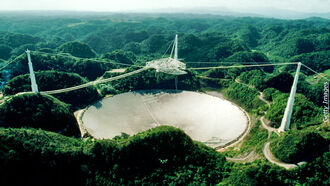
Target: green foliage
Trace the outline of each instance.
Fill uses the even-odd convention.
[[[72,136],[80,136],[79,128],[74,116],[69,110],[69,107],[55,98],[51,96],[32,94],[34,93],[26,93],[24,94],[16,95],[8,100],[0,106],[0,117],[3,123],[0,126],[9,127],[13,127],[17,128],[24,127],[40,128],[45,130],[57,132],[65,135]]]
[[[243,108],[249,111],[251,111],[254,109],[258,109],[258,107],[260,107],[265,104],[265,103],[261,101],[258,97],[258,93],[257,91],[253,89],[248,87],[248,86],[236,83],[232,83],[228,88],[226,91],[226,95],[227,95],[229,99],[237,101]]]
[[[166,47],[168,40],[163,35],[159,34],[154,34],[140,44],[142,45],[143,52],[150,53],[154,53],[158,51],[164,47],[164,46]]]
[[[0,128],[0,168],[0,184],[5,185],[84,185],[89,176],[89,170],[84,169],[88,160],[87,153],[84,152],[89,149],[89,144],[78,139],[66,137],[58,134],[41,130],[31,129],[8,129]],[[52,120],[47,120],[46,125]]]
[[[280,93],[280,91],[274,88],[266,88],[268,89],[264,89],[262,93],[263,93],[264,98],[269,101],[274,101],[274,100]]]
[[[6,45],[0,45],[0,59],[2,59],[6,60],[10,58],[11,54],[12,48]]]
[[[136,42],[129,42],[131,43],[127,43],[124,47],[123,49],[126,51],[129,51],[134,53],[135,54],[140,54],[141,52],[141,50],[140,43]]]
[[[253,48],[257,46],[258,46],[258,41],[260,38],[260,34],[256,27],[252,26],[253,25],[249,25],[240,30],[238,34],[241,40],[243,40],[249,47]]]
[[[215,78],[234,79],[240,74],[242,70],[237,68],[232,68],[228,69],[212,69],[206,72],[205,75],[210,77]]]
[[[112,82],[111,83],[112,87],[116,89],[119,92],[126,92],[130,90],[134,90],[157,89],[175,89],[174,78],[176,76],[163,73],[158,73],[154,70],[148,70],[138,74],[122,79]],[[178,76],[178,89],[183,90],[196,90],[200,88],[200,85],[195,73],[188,70],[188,74]],[[112,73],[110,74],[105,74],[104,78],[106,78],[117,75]],[[130,68],[125,72],[133,71],[135,68]]]
[[[288,95],[284,94],[279,94],[281,95],[276,96],[276,98],[272,98],[274,102],[270,107],[268,111],[267,110],[266,118],[271,121],[275,123],[276,127],[280,127],[279,126],[283,117],[284,111],[286,107],[287,103]],[[292,119],[293,121],[293,118]]]
[[[191,34],[185,35],[179,38],[179,44],[180,57],[184,58],[185,61],[219,61],[224,59],[232,55],[237,52],[242,51],[248,51],[249,49],[242,43],[236,40],[232,40],[227,36],[223,34],[219,33],[209,33],[198,36]]]
[[[40,52],[49,53],[53,53],[54,52],[53,49],[49,48],[40,48],[39,50]]]
[[[238,155],[239,154],[244,154],[254,152],[260,155],[264,154],[263,153],[263,149],[264,145],[267,140],[268,135],[268,131],[261,126],[261,123],[259,119],[251,128],[250,132],[248,133],[244,139],[244,140],[240,146],[240,150],[239,151],[235,150],[229,151],[225,151],[224,154],[230,157],[234,157]]]
[[[21,46],[27,44],[35,44],[43,40],[39,38],[31,36],[32,35],[14,33],[0,31],[0,39],[2,43],[3,44],[12,48],[20,47]]]
[[[216,78],[230,78],[234,79],[244,72],[243,76],[246,76],[247,74],[254,75],[256,75],[252,77],[256,78],[254,83],[258,85],[259,83],[258,88],[262,88],[263,87],[260,81],[265,77],[264,74],[255,71],[255,68],[230,68],[226,69],[212,69],[205,73],[205,75]],[[268,62],[268,58],[263,54],[259,52],[258,52],[239,51],[241,52],[237,52],[225,59],[226,62],[230,62],[233,64],[218,64],[220,65],[231,66],[244,65],[246,64],[251,65],[251,62],[262,62],[266,63]],[[273,71],[273,67],[266,67],[260,68],[259,66],[259,69],[263,71],[271,72]],[[202,66],[203,64],[204,63],[199,64]],[[252,70],[254,71],[252,72],[248,72]],[[249,63],[244,63],[244,62],[248,62]]]
[[[308,100],[312,101],[315,105],[320,106],[321,106],[325,103],[323,103],[324,91],[324,86],[322,82],[312,85],[307,82],[304,80],[299,80],[298,83],[297,88],[297,92],[302,94],[305,95]]]
[[[320,156],[316,158],[312,161],[307,163],[297,170],[297,174],[299,175],[298,179],[301,184],[312,185],[328,185],[330,182],[329,173],[330,175],[330,168],[329,170],[330,164],[330,152],[329,150],[325,152]]]
[[[327,51],[313,52],[309,53],[305,53],[291,57],[289,60],[293,62],[301,62],[314,70],[318,72],[321,72],[330,68],[329,60],[330,58],[330,54],[328,49]],[[306,74],[312,74],[314,73],[305,68],[303,68],[300,70]],[[288,68],[288,70],[293,69],[296,67],[294,66],[289,66],[292,68]]]
[[[242,52],[237,52],[227,58],[226,61],[231,62],[268,62],[268,58],[264,54],[259,52],[255,52],[241,51]]]
[[[74,42],[69,42],[65,43],[58,48],[57,50],[61,52],[68,53],[76,57],[89,58],[97,57],[96,56],[96,54],[87,44],[76,41],[72,41]]]
[[[98,84],[97,87],[100,92],[100,95],[103,97],[107,95],[113,95],[118,93],[118,91],[110,84]]]
[[[12,56],[18,56],[24,53],[25,53],[25,52],[27,49],[32,50],[36,50],[36,45],[34,44],[26,44],[22,45],[12,50],[11,53]]]
[[[290,57],[304,53],[316,52],[321,51],[325,51],[329,50],[329,29],[321,28],[315,28],[311,27],[307,28],[300,28],[290,32],[289,31],[283,32],[275,39],[269,39],[274,42],[270,43],[265,46],[271,50],[273,54],[285,57]]]
[[[282,92],[284,92],[286,93],[290,91],[292,86],[293,81],[293,77],[288,73],[287,72],[283,72],[277,75],[272,77],[266,81],[266,87],[269,88],[274,88]]]
[[[33,52],[31,55],[31,59],[33,64],[34,71],[56,70],[57,71],[72,72],[76,73],[91,80],[95,80],[98,77],[103,76],[104,72],[108,70],[111,65],[106,65],[103,63],[98,62],[94,60],[77,58],[72,58],[72,56],[67,57],[62,55],[60,56],[56,56],[49,54],[42,54]],[[26,63],[27,57],[24,55],[18,59],[18,62],[11,64],[10,68],[12,76],[16,76],[29,73],[28,65]]]
[[[122,50],[116,50],[110,53],[106,53],[103,57],[104,58],[116,61],[117,62],[128,64],[132,64],[136,61],[136,57],[135,57],[134,53],[130,52],[126,52]]]
[[[234,166],[232,172],[229,177],[225,178],[223,182],[218,185],[255,185],[259,186],[264,185],[283,185],[288,184],[291,178],[292,179],[290,174],[284,169],[277,166],[269,163],[265,163],[260,161],[256,161],[256,162],[245,164],[238,164]]]
[[[312,40],[302,38],[298,38],[300,39],[297,39],[295,45],[296,43],[296,49],[298,54],[307,53],[314,51],[315,47],[312,41]]]
[[[207,185],[212,184],[229,185],[300,184],[306,183],[317,184],[323,184],[328,182],[329,152],[325,153],[321,156],[297,169],[289,172],[282,168],[262,161],[258,161],[246,164],[235,164],[231,170],[231,164],[225,162],[225,158],[213,150],[199,143],[195,143],[180,130],[170,127],[162,126],[125,139],[128,140],[120,145],[111,140],[82,141],[77,139],[65,137],[55,133],[32,129],[8,129],[0,128],[0,165],[1,185],[54,185],[77,184],[84,185],[145,184],[190,184]],[[136,161],[144,161],[145,165]],[[292,137],[299,137],[299,135],[292,135]]]
[[[0,170],[1,183],[36,185],[56,185],[65,183],[94,185],[105,185],[122,184],[126,185],[137,184],[149,184],[153,185],[161,182],[166,185],[171,184],[202,184],[213,185],[220,182],[228,173],[231,164],[225,162],[225,158],[214,150],[201,144],[195,143],[179,129],[166,126],[162,126],[138,134],[127,139],[128,140],[120,145],[111,140],[82,141],[39,130],[29,129],[0,129],[0,152],[1,158],[0,165],[4,168]],[[15,175],[16,179],[12,180]]]
[[[77,74],[71,73],[60,72],[52,71],[41,71],[35,73],[36,79],[38,85],[39,91],[43,91],[61,89],[87,83],[88,81]],[[65,93],[57,94],[56,93],[55,97],[66,103],[73,105],[71,106],[79,107],[90,104],[94,102],[100,98],[99,94],[94,86],[89,87],[85,88]],[[4,95],[13,95],[17,93],[22,92],[31,91],[30,81],[29,74],[24,74],[26,75],[21,75],[14,78],[9,81],[5,86],[3,90]]]
[[[298,162],[319,151],[327,145],[328,143],[320,134],[314,131],[307,129],[305,130],[290,130],[280,137],[276,139],[272,142],[270,147],[273,154],[279,159],[285,162]]]
[[[241,152],[244,152],[244,149],[254,150],[256,153],[261,154],[262,154],[262,150],[265,142],[266,142],[268,136],[268,132],[267,130],[262,128],[260,120],[258,120],[255,125],[251,128],[251,130],[245,140],[246,140],[242,147],[243,151]]]
[[[71,53],[60,56],[32,53],[32,59],[35,71],[53,70],[58,71],[73,72],[93,81],[109,70],[120,66],[102,63],[90,59],[68,58],[74,56],[90,58],[96,57],[94,50],[102,56],[110,55],[110,59],[130,64],[135,61],[142,66],[147,61],[162,57],[175,34],[179,33],[179,58],[186,62],[213,61],[238,62],[243,65],[247,62],[261,62],[300,61],[317,71],[329,70],[329,20],[318,18],[298,20],[286,20],[244,17],[223,17],[208,15],[150,15],[124,14],[76,15],[67,12],[62,16],[32,16],[28,13],[6,13],[6,19],[0,19],[0,59],[12,59],[27,49],[50,53],[59,52]],[[169,184],[190,185],[213,185],[221,182],[225,185],[274,185],[293,184],[327,185],[329,181],[329,152],[296,170],[287,172],[275,166],[259,162],[243,165],[236,165],[231,172],[223,156],[218,154],[213,150],[202,145],[194,143],[187,137],[172,129],[163,128],[149,136],[149,131],[136,137],[122,137],[117,143],[111,140],[81,141],[44,131],[31,129],[6,129],[0,128],[0,185],[142,185]],[[293,116],[294,127],[302,128],[309,124],[316,124],[321,112],[314,104],[321,106],[323,91],[322,82],[312,85],[300,80],[297,91],[304,94],[308,99],[301,96],[296,98]],[[126,79],[98,86],[102,95],[118,93],[131,90],[161,88],[174,89],[174,75],[158,74],[151,70]],[[287,95],[281,95],[278,91],[288,92],[292,84],[292,76],[280,74],[268,80],[264,92],[266,98],[275,101],[268,113],[273,120],[280,121],[287,101]],[[258,99],[256,91],[244,85],[237,85],[233,81],[221,80],[221,86],[228,88],[227,96],[241,104],[245,109],[254,111],[262,108],[265,104]],[[39,88],[47,87],[48,90],[77,85],[87,81],[75,75],[39,72],[45,79],[41,82],[37,73]],[[212,70],[208,72],[210,77],[234,79],[242,73],[242,81],[261,89],[259,71],[248,72],[251,68]],[[14,80],[17,84],[11,88],[30,90],[27,74],[26,56],[22,56],[18,61],[8,66],[12,77],[23,75]],[[66,95],[58,95],[60,99],[75,105],[88,104],[99,97],[94,87],[90,90]],[[179,76],[179,89],[197,90],[200,86],[195,72],[190,71],[186,76]],[[251,138],[246,142],[246,147],[259,149],[266,136],[266,131],[253,127]],[[36,107],[35,113],[41,113],[44,117],[44,103],[39,103]],[[294,71],[296,66],[276,68],[276,71]],[[210,66],[208,63],[192,64],[188,67]],[[262,67],[260,71],[273,72],[273,67]],[[329,130],[323,126],[322,131],[326,136]],[[302,73],[311,74],[306,68],[302,68]],[[250,52],[249,46],[259,52]],[[114,75],[105,74],[104,78]],[[144,153],[144,149],[153,156]],[[311,135],[312,140],[318,139]],[[30,108],[26,106],[24,112]],[[176,140],[175,134],[180,141]]]
[[[262,89],[264,86],[264,84],[265,74],[263,73],[259,70],[250,70],[252,71],[242,72],[238,78],[239,80],[247,84],[249,84],[253,86],[258,89]]]
[[[304,127],[309,124],[315,124],[320,123],[321,119],[320,117],[322,110],[314,105],[312,102],[308,101],[306,97],[300,94],[296,94],[295,99],[291,121],[293,125],[291,123],[291,127],[297,127],[299,128]],[[279,94],[275,99],[273,98],[274,102],[269,109],[266,115],[266,118],[278,124],[280,124],[283,117],[284,111],[286,107],[288,96],[287,94]]]

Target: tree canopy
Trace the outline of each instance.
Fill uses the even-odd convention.
[[[290,130],[283,135],[279,138],[275,140],[271,143],[271,150],[274,155],[281,160],[285,162],[291,162],[295,163],[303,160],[312,155],[316,153],[327,145],[327,140],[321,136],[318,132],[307,130]]]
[[[32,93],[26,93],[14,96],[0,106],[0,117],[2,121],[0,126],[7,127],[19,128],[24,127],[30,127],[38,129],[40,128],[44,130],[56,132],[69,136],[80,136],[79,128],[75,118],[69,109],[68,105],[51,96],[45,95],[40,95]]]
[[[317,155],[306,164],[289,171],[269,163],[261,156],[263,145],[267,140],[271,140],[271,151],[281,160],[291,162],[297,161],[314,151],[319,151],[323,144],[328,144],[329,128],[327,123],[322,123],[322,112],[325,80],[302,66],[294,107],[290,132],[278,137],[273,133],[268,137],[259,120],[255,123],[242,143],[239,151],[234,148],[221,153],[191,139],[180,129],[164,126],[148,130],[133,136],[123,134],[112,139],[101,140],[89,138],[82,140],[66,136],[79,136],[79,131],[72,111],[88,105],[103,96],[141,89],[174,89],[175,76],[157,72],[151,69],[127,78],[55,96],[39,95],[18,92],[30,91],[29,72],[26,55],[21,55],[27,49],[31,50],[31,58],[40,90],[54,90],[82,84],[93,80],[111,77],[135,70],[131,65],[144,66],[147,61],[167,57],[171,54],[175,34],[179,35],[179,60],[187,63],[187,75],[178,76],[178,88],[186,90],[208,91],[210,83],[228,99],[239,105],[251,114],[252,122],[267,113],[266,118],[273,122],[280,123],[291,87],[296,66],[257,67],[202,70],[192,70],[191,67],[200,67],[259,64],[261,63],[300,62],[317,71],[329,75],[330,23],[329,19],[315,18],[291,20],[251,17],[236,17],[213,15],[178,14],[82,13],[62,12],[61,15],[36,12],[0,12],[0,62],[1,68],[8,64],[1,73],[0,85],[5,96],[0,96],[0,185],[176,185],[286,185],[329,185],[329,151]],[[227,162],[224,155],[240,155],[254,150],[259,160],[245,164]],[[270,103],[270,109],[258,96],[260,90]]]
[[[89,82],[77,74],[73,73],[60,72],[54,71],[41,71],[35,73],[36,79],[38,86],[39,91],[44,91],[61,89],[74,86],[83,84]],[[61,93],[54,96],[64,102],[70,104],[75,107],[79,107],[90,104],[94,102],[100,98],[100,96],[97,91],[97,89],[93,86],[65,93]],[[4,95],[13,95],[20,92],[24,92],[31,91],[30,79],[29,74],[17,76],[9,81],[5,86],[3,90]]]
[[[295,99],[291,121],[293,124],[291,126],[298,128],[303,127],[306,125],[320,123],[321,121],[320,115],[322,111],[319,107],[315,106],[312,102],[307,100],[305,96],[300,94],[296,94]],[[274,102],[270,107],[266,115],[266,118],[278,124],[279,125],[280,124],[283,117],[284,111],[286,107],[288,99],[288,95],[286,94],[278,94],[275,98],[273,97],[271,98],[275,101]]]
[[[61,52],[68,53],[76,57],[89,58],[97,57],[96,56],[96,54],[87,44],[75,41],[71,42],[68,42],[63,44],[59,47],[56,49]]]

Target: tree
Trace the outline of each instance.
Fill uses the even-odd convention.
[[[228,88],[226,91],[226,94],[229,98],[238,102],[242,105],[243,108],[249,111],[253,111],[251,110],[256,109],[261,106],[265,104],[257,97],[258,93],[257,91],[244,85],[236,83],[232,83]]]
[[[144,31],[132,32],[127,32],[124,37],[125,37],[126,41],[131,42],[140,42],[148,38],[149,36],[149,35],[146,31],[142,30]]]
[[[31,93],[27,93],[15,96],[0,106],[0,117],[3,122],[0,126],[18,128],[25,127],[40,128],[46,130],[60,133],[64,135],[71,136],[80,136],[79,128],[73,115],[70,111],[68,105],[61,102],[55,98],[51,96],[42,95]]]
[[[309,124],[315,124],[320,122],[321,120],[321,109],[315,106],[312,102],[308,101],[306,97],[300,94],[296,94],[295,99],[291,121],[292,122],[291,127],[292,128],[300,128],[304,127]],[[278,124],[279,125],[280,124],[283,117],[284,111],[286,107],[288,98],[288,94],[278,94],[278,95],[275,99],[273,98],[274,102],[270,107],[267,113],[266,118]]]
[[[247,84],[253,85],[256,88],[260,90],[265,86],[264,84],[265,78],[265,74],[263,73],[259,70],[254,70],[250,71],[242,72],[238,78],[241,81]]]
[[[279,93],[281,92],[276,89],[272,88],[268,88],[263,90],[263,94],[265,98],[266,99],[270,101],[274,101],[274,99],[279,95],[277,94],[281,94]]]
[[[256,52],[240,51],[241,52],[237,52],[227,58],[226,57],[226,61],[231,62],[242,62],[244,65],[244,62],[267,62],[269,61],[266,55],[260,52]]]
[[[12,48],[6,45],[0,45],[0,59],[2,59],[6,60],[10,58],[11,54]]]
[[[285,162],[297,163],[302,160],[308,156],[311,156],[318,151],[325,147],[327,143],[325,138],[324,138],[318,133],[314,131],[308,130],[290,130],[282,136],[271,143],[271,150],[274,155],[281,160]]]
[[[147,39],[142,42],[143,43],[142,46],[146,48],[143,48],[143,51],[153,53],[159,52],[162,47],[164,47],[165,44],[166,46],[166,42],[167,42],[164,36],[159,34],[156,34],[152,35]]]
[[[3,185],[59,185],[85,185],[90,178],[89,169],[92,165],[86,166],[89,157],[84,151],[89,143],[76,138],[68,137],[52,132],[30,128],[29,129],[23,128],[18,129],[14,128],[0,128],[0,143],[2,144],[0,147],[0,179],[0,184]]]
[[[240,32],[240,37],[249,47],[253,48],[257,46],[258,45],[258,41],[260,38],[260,34],[256,27],[255,27],[251,25],[244,27]]]
[[[128,64],[133,64],[136,60],[136,55],[135,57],[134,53],[130,52],[126,52],[122,50],[116,50],[110,53],[106,53],[103,57],[103,58],[113,60],[116,62]]]
[[[72,41],[74,42],[68,42],[63,44],[59,47],[56,49],[61,52],[68,53],[76,57],[88,58],[92,58],[96,57],[96,53],[86,44],[76,41]]]
[[[26,44],[31,44],[33,45],[41,41],[42,41],[42,39],[38,37],[36,37],[26,34],[22,34],[6,32],[0,32],[0,38],[2,42],[2,44],[6,45],[12,48],[16,48]]]
[[[292,178],[288,172],[284,169],[272,164],[259,161],[254,161],[253,163],[239,164],[233,167],[229,177],[225,178],[224,181],[219,184],[220,185],[255,185],[259,186],[266,185],[283,185],[287,184],[287,181]]]
[[[319,51],[321,52],[316,52],[306,53],[294,56],[289,59],[290,61],[295,62],[301,62],[314,70],[318,72],[321,72],[330,68],[329,60],[328,59],[330,58],[330,54],[329,51]],[[306,74],[312,74],[314,73],[305,68],[303,68],[300,70]],[[286,69],[290,70],[295,69],[296,66],[290,66]]]
[[[40,71],[35,73],[36,79],[38,85],[39,91],[43,91],[61,89],[74,86],[83,84],[89,82],[77,74],[73,73],[60,72],[52,71]],[[100,96],[94,86],[90,86],[82,89],[64,93],[56,94],[55,97],[64,102],[70,104],[75,107],[79,107],[84,106],[90,104],[94,102],[100,98]],[[17,76],[9,81],[5,86],[3,91],[4,95],[13,95],[20,92],[24,92],[31,91],[30,81],[29,74],[24,74],[26,75],[21,75]]]
[[[129,51],[134,53],[135,54],[140,54],[141,52],[141,48],[139,43],[135,42],[130,42],[126,44],[123,49],[126,51]]]
[[[310,40],[302,38],[300,38],[296,40],[296,46],[297,54],[308,53],[314,51],[315,48],[313,42]]]
[[[269,88],[274,88],[282,92],[286,93],[290,91],[292,86],[293,80],[293,79],[292,75],[286,72],[283,72],[277,75],[272,77],[266,81],[266,87]]]
[[[318,185],[326,185],[330,182],[328,174],[329,176],[330,172],[329,167],[330,155],[330,151],[328,150],[318,157],[317,157],[312,161],[308,162],[308,163],[303,165],[296,171],[299,177],[299,183],[303,184]]]

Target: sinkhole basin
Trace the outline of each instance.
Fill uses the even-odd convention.
[[[202,93],[187,91],[161,90],[144,90],[140,91],[129,92],[102,99],[98,102],[88,107],[85,111],[82,118],[82,123],[83,127],[89,134],[98,139],[110,139],[122,133],[123,132],[132,135],[151,128],[162,125],[167,125],[176,127],[181,129],[193,139],[202,142],[207,145],[215,148],[229,143],[239,138],[245,131],[248,125],[248,119],[243,110],[227,100],[217,97]]]

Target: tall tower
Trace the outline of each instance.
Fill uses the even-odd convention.
[[[178,34],[176,34],[175,39],[175,48],[174,59],[177,60],[178,60]]]
[[[296,92],[297,85],[299,77],[299,74],[301,66],[301,62],[299,62],[298,65],[295,76],[293,84],[291,89],[290,96],[288,100],[287,104],[281,124],[278,130],[279,132],[283,132],[288,130],[290,126],[290,122],[292,114],[294,101],[294,97]]]
[[[174,58],[177,62],[178,58],[178,34],[176,34],[175,39],[175,47]],[[178,76],[175,76],[175,88],[177,91],[178,87]]]
[[[36,81],[34,72],[33,67],[31,60],[30,51],[27,49],[26,51],[28,59],[28,62],[30,74],[31,85],[32,91],[38,94],[39,93],[38,88]]]

